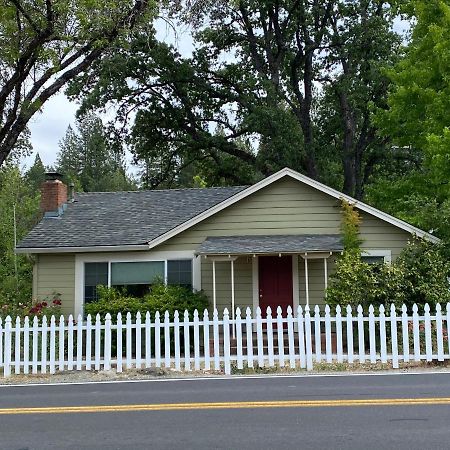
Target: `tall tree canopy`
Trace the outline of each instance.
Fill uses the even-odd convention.
[[[193,164],[207,170],[213,163],[230,182],[247,182],[287,166],[336,185],[347,193],[361,197],[366,182],[383,150],[384,141],[377,137],[370,120],[370,103],[383,104],[387,83],[380,70],[381,66],[392,64],[399,42],[398,36],[391,29],[395,11],[386,2],[371,0],[324,0],[311,2],[296,0],[240,0],[236,1],[201,2],[196,10],[177,18],[194,24],[196,31],[194,35],[196,49],[191,57],[183,57],[170,46],[156,41],[149,46],[149,35],[136,35],[129,49],[117,49],[71,87],[85,98],[85,108],[114,104],[118,106],[118,120],[128,125],[131,113],[136,113],[134,124],[128,136],[135,158],[159,169],[159,182],[177,178],[177,174]],[[331,165],[344,175],[336,177],[330,173]]]
[[[408,150],[409,154],[415,157],[411,162],[409,170],[394,179],[388,177],[380,180],[370,189],[369,198],[376,205],[403,218],[425,229],[434,229],[440,236],[450,238],[450,77],[450,2],[446,0],[414,0],[408,4],[409,8],[406,12],[415,17],[416,23],[412,31],[411,41],[406,50],[405,56],[387,73],[392,81],[387,108],[378,112],[376,122],[383,134],[391,139],[398,152]]]
[[[63,174],[68,184],[73,183],[76,189],[86,192],[103,191],[131,190],[136,188],[134,183],[126,173],[126,166],[123,155],[123,148],[116,140],[110,137],[100,118],[92,114],[88,114],[77,121],[77,129],[73,130],[70,126],[61,142],[56,165],[57,170]]]
[[[112,45],[125,42],[129,31],[139,23],[145,23],[152,11],[154,2],[149,0],[7,0],[0,0],[0,167],[14,148],[21,147],[19,138],[25,134],[27,125],[32,117],[40,110],[47,100],[76,76],[82,73]]]

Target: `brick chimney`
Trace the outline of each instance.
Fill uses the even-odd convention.
[[[41,187],[41,199],[40,208],[46,217],[58,217],[62,215],[67,205],[67,186],[61,181],[62,175],[56,172],[48,172],[46,175],[46,180]]]

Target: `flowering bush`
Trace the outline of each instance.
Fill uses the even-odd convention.
[[[60,298],[60,294],[55,292],[50,298],[48,297],[41,301],[34,299],[27,303],[9,303],[3,304],[0,308],[0,317],[4,318],[9,315],[14,318],[18,316],[22,317],[29,316],[36,316],[39,318],[45,316],[49,317],[53,315],[57,316],[61,315],[61,307],[62,303]]]

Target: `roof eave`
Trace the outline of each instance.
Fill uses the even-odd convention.
[[[142,251],[149,250],[149,244],[139,244],[137,245],[107,246],[100,246],[78,247],[20,247],[15,249],[15,252],[19,254],[39,254],[62,253],[83,253],[106,252],[115,252],[138,251]]]

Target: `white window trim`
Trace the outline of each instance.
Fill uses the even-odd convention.
[[[84,314],[84,267],[85,263],[91,263],[95,262],[99,263],[108,262],[108,285],[111,286],[111,264],[121,262],[164,262],[164,279],[167,283],[167,260],[192,260],[192,277],[193,289],[198,291],[201,290],[201,263],[200,258],[195,256],[193,251],[176,251],[154,252],[143,254],[141,253],[128,256],[111,254],[77,254],[75,258],[75,282],[74,311],[75,315]]]
[[[392,254],[391,250],[370,249],[365,249],[361,251],[361,256],[376,257],[384,257],[384,262],[389,265],[392,261]]]

